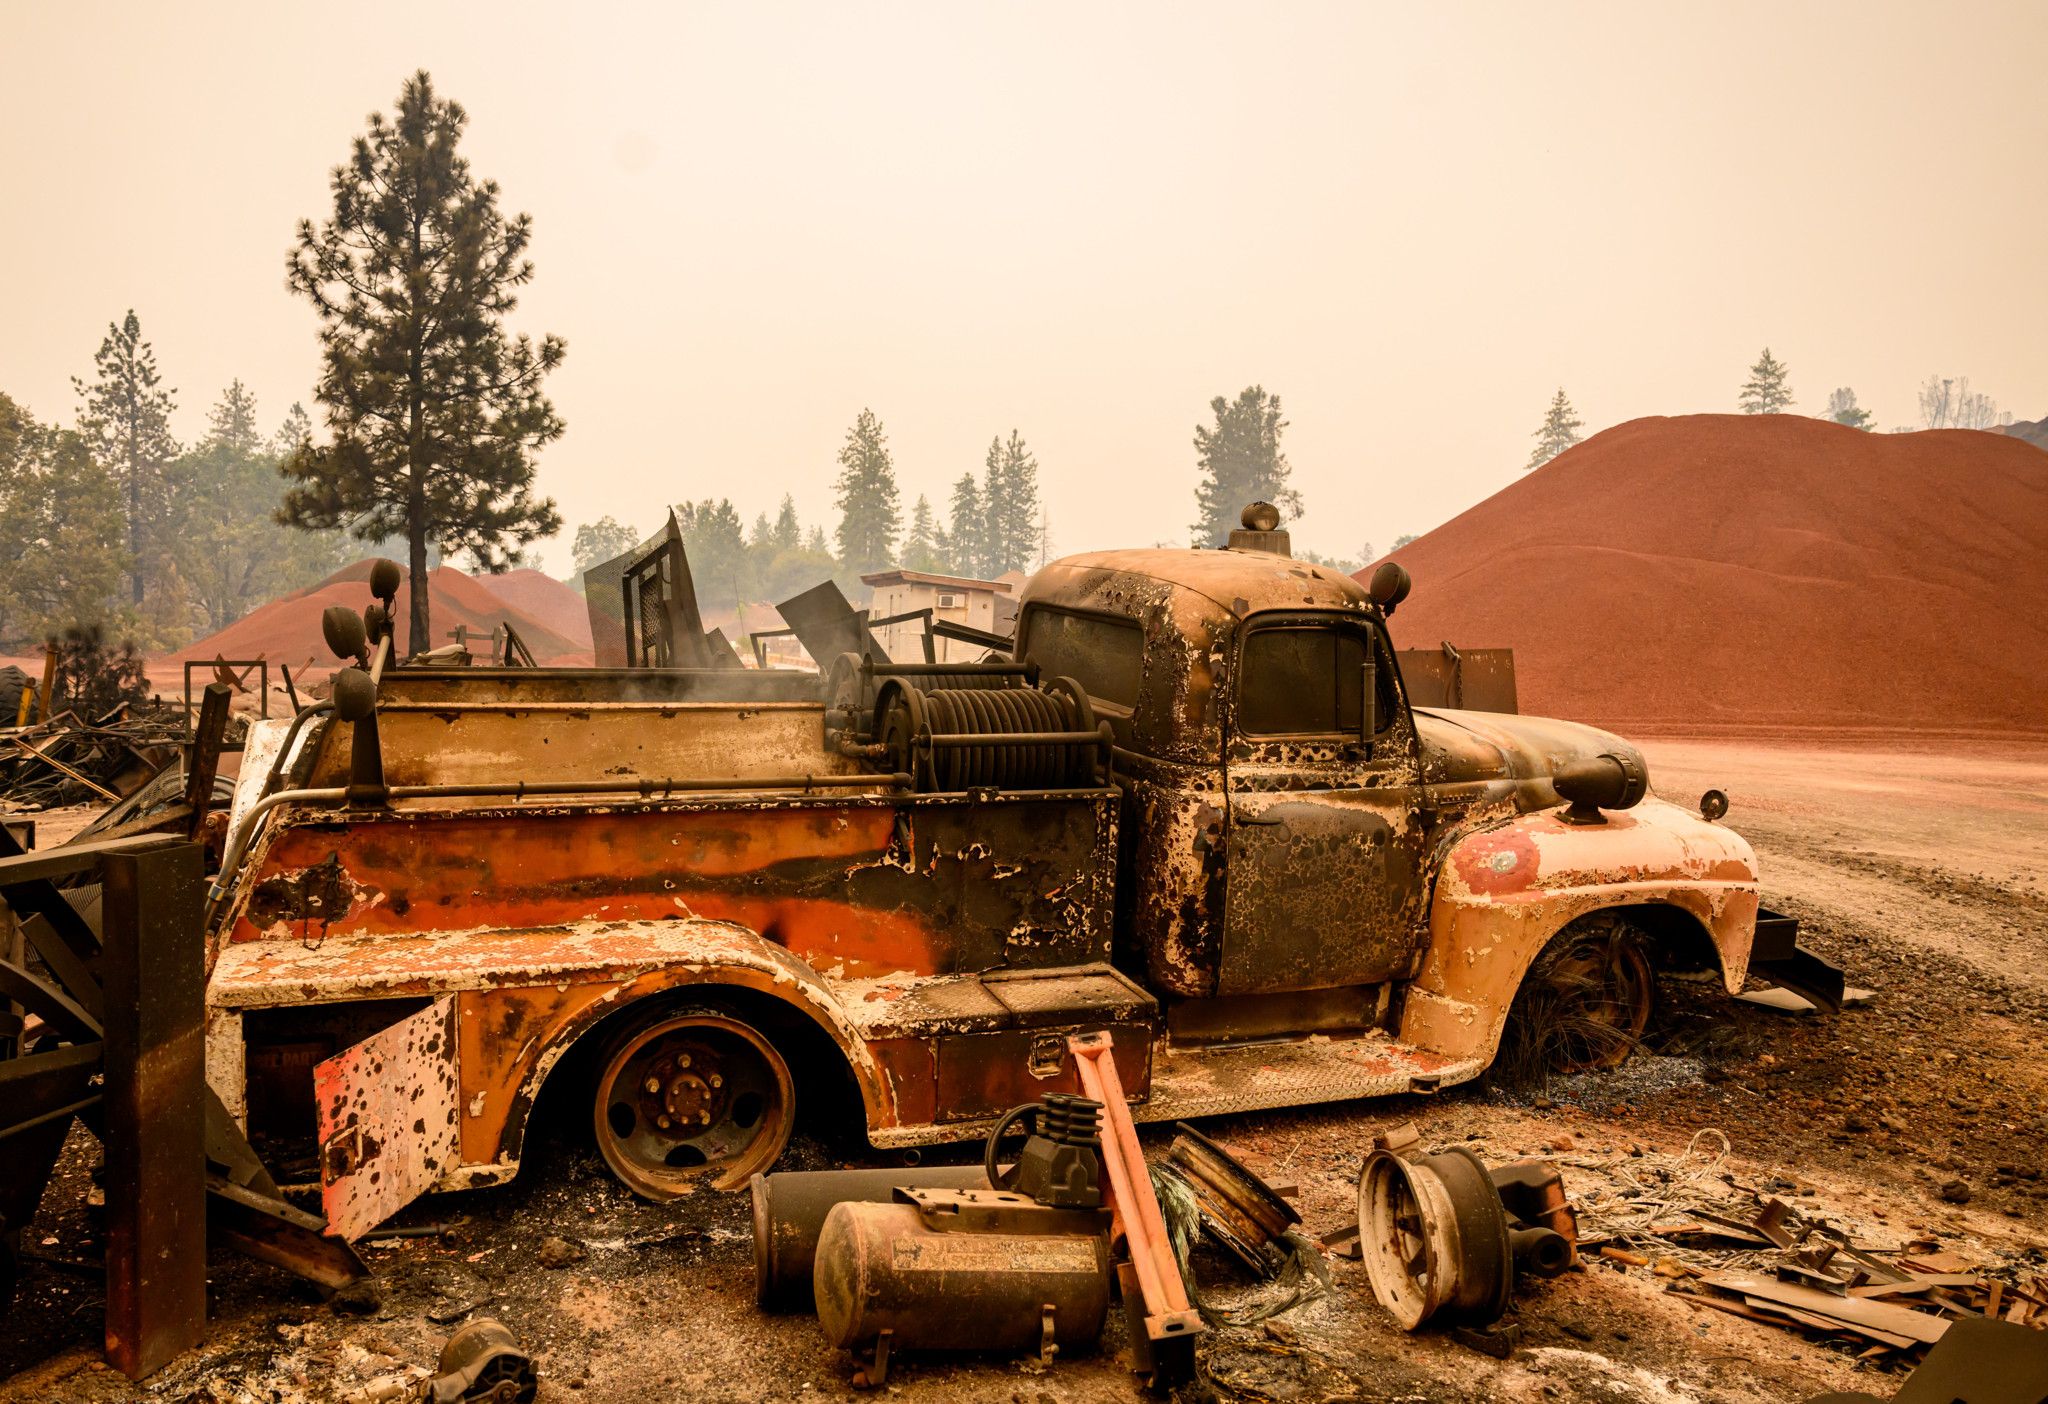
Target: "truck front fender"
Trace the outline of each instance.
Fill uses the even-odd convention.
[[[1428,945],[1420,971],[1407,992],[1400,1025],[1403,1041],[1452,1057],[1494,1056],[1515,993],[1535,956],[1566,924],[1593,911],[1642,907],[1663,917],[1682,912],[1713,946],[1729,993],[1739,990],[1746,976],[1758,909],[1758,878],[1753,850],[1739,834],[1654,797],[1631,810],[1607,813],[1602,824],[1565,823],[1561,808],[1525,815],[1459,837],[1444,854],[1431,903]],[[1669,929],[1661,920],[1647,923],[1655,933]]]

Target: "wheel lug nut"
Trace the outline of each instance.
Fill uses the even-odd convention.
[[[658,1078],[650,1076],[646,1081],[644,1085],[644,1090],[651,1095],[660,1092],[661,1085]]]
[[[711,1120],[709,1113],[708,1111],[699,1113],[699,1122],[705,1125],[709,1125]]]
[[[708,1080],[711,1087],[715,1089],[722,1087],[722,1076],[717,1074],[711,1074]]]
[[[668,1129],[671,1125],[671,1119],[665,1115],[657,1117],[657,1125],[662,1129]]]
[[[683,1054],[677,1058],[678,1066],[688,1068],[691,1064],[691,1055]]]

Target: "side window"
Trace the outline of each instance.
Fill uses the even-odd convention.
[[[1263,628],[1248,635],[1242,649],[1236,713],[1237,731],[1244,736],[1267,736],[1357,734],[1361,719],[1360,706],[1366,638],[1357,632],[1321,626]]]
[[[1236,698],[1236,729],[1240,735],[1257,737],[1357,735],[1360,727],[1363,672],[1367,648],[1377,646],[1374,637],[1363,630],[1319,625],[1265,627],[1249,634],[1243,646]],[[1385,649],[1376,647],[1376,721],[1381,732],[1395,719],[1397,695]]]
[[[1136,706],[1143,673],[1143,632],[1135,622],[1102,616],[1081,614],[1045,607],[1028,609],[1024,619],[1019,657],[1039,663],[1042,677],[1072,676],[1093,698],[1127,708]]]

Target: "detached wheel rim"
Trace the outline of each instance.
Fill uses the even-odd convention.
[[[615,1044],[599,1079],[594,1111],[597,1145],[617,1177],[637,1193],[654,1200],[673,1199],[704,1183],[717,1190],[735,1189],[778,1158],[790,1135],[793,1088],[786,1061],[754,1028],[726,1015],[707,1012],[681,1012],[626,1034]]]

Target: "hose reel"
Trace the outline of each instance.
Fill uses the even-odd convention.
[[[919,791],[955,791],[979,788],[1052,789],[1090,786],[1106,782],[1110,745],[1108,723],[1097,723],[1087,693],[1070,678],[1057,678],[1042,686],[921,688],[908,679],[891,678],[877,692],[874,732],[886,765],[913,775]]]

